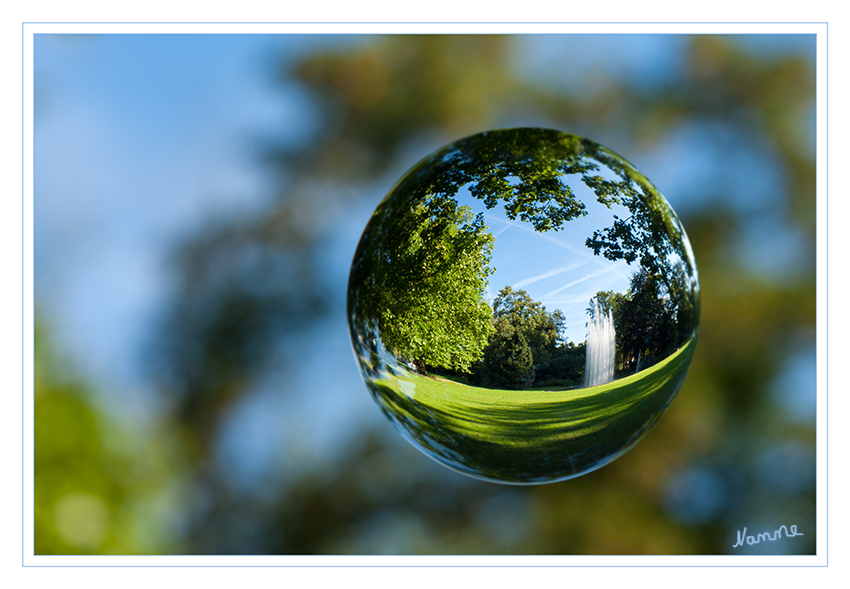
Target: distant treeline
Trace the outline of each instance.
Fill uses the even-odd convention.
[[[541,303],[533,300],[526,291],[505,286],[492,304],[492,330],[481,357],[465,370],[454,370],[419,364],[428,372],[467,377],[470,383],[485,387],[519,389],[533,386],[569,387],[583,383],[587,345],[565,341],[565,318],[559,308],[549,313]],[[631,276],[629,290],[624,294],[608,291],[598,292],[595,296],[599,312],[612,314],[616,336],[615,374],[619,376],[645,369],[669,356],[692,336],[697,326],[698,309],[684,287],[684,277],[680,275],[672,280],[641,267]],[[592,318],[594,311],[592,303],[587,311]],[[682,273],[681,268],[673,268],[670,273]]]
[[[493,302],[493,329],[481,358],[472,364],[468,371],[461,372],[429,367],[429,371],[467,377],[472,384],[495,388],[525,388],[534,384],[566,387],[583,382],[585,363],[585,343],[577,345],[564,341],[565,321],[561,310],[548,312],[542,304],[533,300],[526,291],[505,286]]]

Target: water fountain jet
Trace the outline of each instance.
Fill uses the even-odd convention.
[[[603,313],[595,296],[593,302],[593,312],[588,325],[588,333],[586,347],[586,363],[584,381],[584,386],[595,386],[611,382],[613,378],[615,359],[615,332],[611,310]]]

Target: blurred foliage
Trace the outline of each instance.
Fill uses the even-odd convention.
[[[806,118],[814,100],[815,67],[804,55],[751,55],[733,38],[698,36],[687,38],[684,69],[674,83],[653,86],[615,78],[587,97],[559,90],[545,80],[519,76],[515,63],[517,37],[428,35],[375,37],[353,47],[312,53],[280,73],[281,80],[299,82],[319,108],[319,128],[309,141],[269,153],[268,164],[280,172],[280,191],[270,208],[254,218],[223,221],[190,238],[174,259],[182,280],[151,366],[165,398],[174,401],[172,438],[181,441],[179,452],[165,452],[167,465],[180,457],[190,491],[178,544],[142,543],[120,528],[121,516],[175,470],[139,477],[156,446],[132,444],[133,456],[119,456],[101,429],[109,425],[81,384],[59,384],[41,374],[48,361],[37,351],[36,450],[36,552],[95,552],[176,550],[189,553],[376,553],[707,554],[732,552],[736,529],[796,524],[806,536],[747,550],[815,552],[814,424],[790,421],[774,400],[772,389],[794,351],[814,352],[815,288],[815,167]],[[286,377],[297,370],[290,350],[330,316],[344,322],[344,299],[319,277],[322,244],[333,231],[325,223],[328,210],[348,210],[367,198],[376,205],[399,173],[423,155],[453,140],[493,127],[543,126],[586,135],[625,155],[649,153],[681,129],[729,129],[751,149],[761,149],[781,173],[782,190],[743,212],[734,201],[747,198],[747,166],[724,170],[722,161],[709,161],[713,179],[691,188],[709,205],[679,212],[695,252],[701,282],[701,330],[693,366],[679,396],[655,430],[626,455],[598,471],[568,482],[536,487],[508,487],[469,479],[432,463],[401,440],[388,423],[365,433],[330,463],[304,467],[278,488],[264,489],[261,498],[235,490],[214,451],[223,424],[239,402],[274,372],[281,394],[298,394]],[[761,275],[745,264],[738,250],[754,216],[778,218],[801,234],[808,248],[781,281]],[[71,518],[87,512],[89,531],[63,536],[57,515]]]
[[[35,406],[34,525],[36,554],[112,554],[169,553],[177,548],[175,526],[181,480],[176,471],[180,450],[173,433],[158,431],[156,437],[131,424],[121,423],[99,408],[99,400],[87,384],[73,375],[73,370],[57,355],[44,327],[37,325],[35,337]]]

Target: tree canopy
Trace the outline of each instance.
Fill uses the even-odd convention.
[[[696,270],[692,256],[685,246],[683,228],[667,202],[653,184],[641,173],[618,156],[601,147],[593,154],[618,175],[619,181],[607,180],[598,176],[586,180],[587,185],[593,189],[599,202],[609,207],[613,204],[622,204],[629,210],[630,216],[624,219],[614,214],[614,221],[611,227],[595,230],[585,242],[595,255],[601,254],[611,261],[623,260],[630,264],[636,261],[648,272],[659,277],[672,288],[674,268],[681,267],[692,285],[696,289]],[[675,278],[685,278],[680,271]],[[690,295],[698,298],[698,291]]]
[[[541,303],[533,300],[526,291],[506,286],[501,290],[493,302],[494,331],[484,352],[483,360],[473,367],[473,381],[486,386],[512,388],[520,388],[531,385],[539,374],[553,375],[553,362],[557,360],[562,363],[562,356],[565,349],[564,336],[564,315],[557,309],[550,313]]]
[[[493,237],[487,232],[481,215],[473,215],[468,207],[458,207],[453,199],[442,198],[412,204],[408,201],[392,202],[374,216],[364,233],[356,255],[349,288],[355,325],[364,330],[377,329],[376,334],[388,350],[400,358],[414,363],[421,368],[428,366],[464,370],[481,357],[492,327],[491,310],[485,299]]]

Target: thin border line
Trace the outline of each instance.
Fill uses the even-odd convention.
[[[25,568],[191,568],[713,568],[827,568],[826,564],[804,565],[441,565],[416,564],[408,565],[216,565],[155,565],[131,564],[129,565],[25,565]],[[767,554],[763,555],[739,554],[742,558],[765,557],[790,557],[811,558],[813,555],[799,555]],[[445,556],[468,558],[477,555],[411,555],[425,558]],[[399,555],[346,555],[358,557],[372,556],[385,558]],[[672,556],[678,555],[630,555],[635,557]],[[330,558],[343,555],[313,555],[317,557]],[[737,555],[695,555],[700,557],[731,556]],[[205,555],[208,556],[240,556],[228,554]],[[623,555],[589,555],[591,556],[614,557]],[[568,557],[585,555],[543,555],[547,556],[561,556]],[[180,558],[194,555],[167,555]],[[72,557],[78,555],[54,555]],[[103,555],[90,555],[97,558]],[[257,555],[272,557],[276,555]],[[686,558],[692,555],[681,555]],[[486,555],[495,557],[500,555]]]
[[[420,22],[398,21],[23,21],[24,25],[39,24],[55,24],[59,25],[70,24],[101,24],[105,25],[118,24],[143,25],[180,24],[248,25],[303,25],[307,24],[332,26],[339,25],[367,25],[371,24],[390,25],[489,25],[493,24],[516,25],[534,24],[539,25],[571,25],[576,24],[627,25],[635,24],[639,25],[652,24],[675,25],[685,24],[696,25],[710,25],[741,24],[745,25],[762,24],[770,25],[821,24],[828,24],[828,21],[669,21],[623,21],[619,22],[601,21],[426,21]],[[790,33],[776,33],[780,34],[792,34]]]
[[[829,119],[828,82],[828,21],[710,21],[710,22],[692,22],[692,21],[632,21],[615,23],[598,21],[558,21],[559,22],[523,21],[487,21],[487,22],[444,21],[428,21],[428,22],[344,21],[344,22],[293,21],[22,21],[21,49],[22,49],[21,76],[22,76],[22,193],[21,193],[22,218],[21,252],[22,287],[21,287],[21,329],[22,352],[24,352],[26,318],[24,313],[26,282],[25,280],[26,121],[24,117],[26,89],[24,84],[26,71],[24,57],[27,25],[114,25],[127,24],[127,25],[547,25],[547,26],[600,24],[599,25],[667,25],[668,26],[687,24],[689,25],[825,25],[825,143],[826,143],[825,176],[826,176],[826,238],[825,258],[826,258],[826,564],[811,564],[811,565],[25,565],[24,524],[24,470],[25,470],[24,427],[26,356],[22,353],[22,568],[126,568],[140,566],[145,568],[823,568],[829,566],[829,518],[828,451],[829,414],[828,413],[829,393],[828,366],[829,366],[828,343],[829,328],[828,317],[829,316],[828,268],[828,209],[829,209],[828,187],[828,146],[829,145],[828,120]],[[158,558],[168,556],[184,558],[189,554],[175,554],[175,555],[114,555],[115,556],[136,557],[152,556]],[[648,33],[595,33],[595,34],[630,35],[648,34]],[[135,33],[135,34],[175,35],[180,33]],[[688,555],[698,557],[731,556],[737,555]],[[447,555],[420,555],[426,558],[447,556]],[[257,33],[206,33],[211,34],[257,34]],[[35,64],[35,45],[33,44],[32,61]],[[696,35],[696,33],[652,33]],[[49,558],[67,555],[41,555]],[[812,555],[789,555],[808,558]],[[337,34],[341,33],[305,33],[305,34]],[[729,33],[729,34],[760,34],[760,33]],[[751,557],[760,555],[739,555],[736,556]],[[335,555],[316,555],[323,558]],[[477,555],[457,555],[457,556],[472,557]],[[779,33],[788,36],[796,33]],[[559,33],[536,33],[536,34],[559,34]],[[815,548],[815,557],[817,556],[817,543]],[[814,286],[817,293],[817,279]],[[761,555],[761,556],[779,556],[779,555]],[[478,555],[478,556],[495,556],[495,555]],[[817,235],[817,221],[816,221],[816,235]],[[568,33],[568,34],[581,34],[581,33]]]
[[[826,288],[826,348],[825,352],[826,360],[826,392],[826,451],[826,537],[826,566],[828,566],[829,558],[829,475],[828,463],[829,449],[828,443],[829,427],[829,414],[828,410],[829,398],[829,353],[829,271],[829,191],[829,160],[828,156],[829,150],[829,127],[828,123],[829,117],[829,94],[828,90],[829,78],[829,68],[828,63],[829,57],[828,42],[829,44],[828,23],[826,23],[825,43],[826,49],[824,58],[825,64],[825,106],[826,110],[825,117],[825,143],[826,147],[825,162],[825,170],[826,184],[825,188],[826,224],[825,232],[826,246],[825,250],[826,266],[826,274],[825,278]],[[817,555],[817,537],[815,537],[815,552]],[[817,279],[814,286],[817,290]]]
[[[25,178],[26,174],[25,169],[26,156],[25,149],[26,130],[25,109],[25,45],[26,39],[24,22],[22,23],[21,54],[21,113],[22,117],[21,126],[22,135],[21,140],[22,151],[21,174],[22,189],[21,198],[21,288],[21,349],[22,355],[21,374],[22,380],[21,403],[21,453],[21,505],[22,509],[21,518],[21,565],[25,567],[25,479],[25,409],[26,384],[25,376],[26,372],[25,365],[26,360],[25,349],[25,250],[25,199],[26,189]]]

